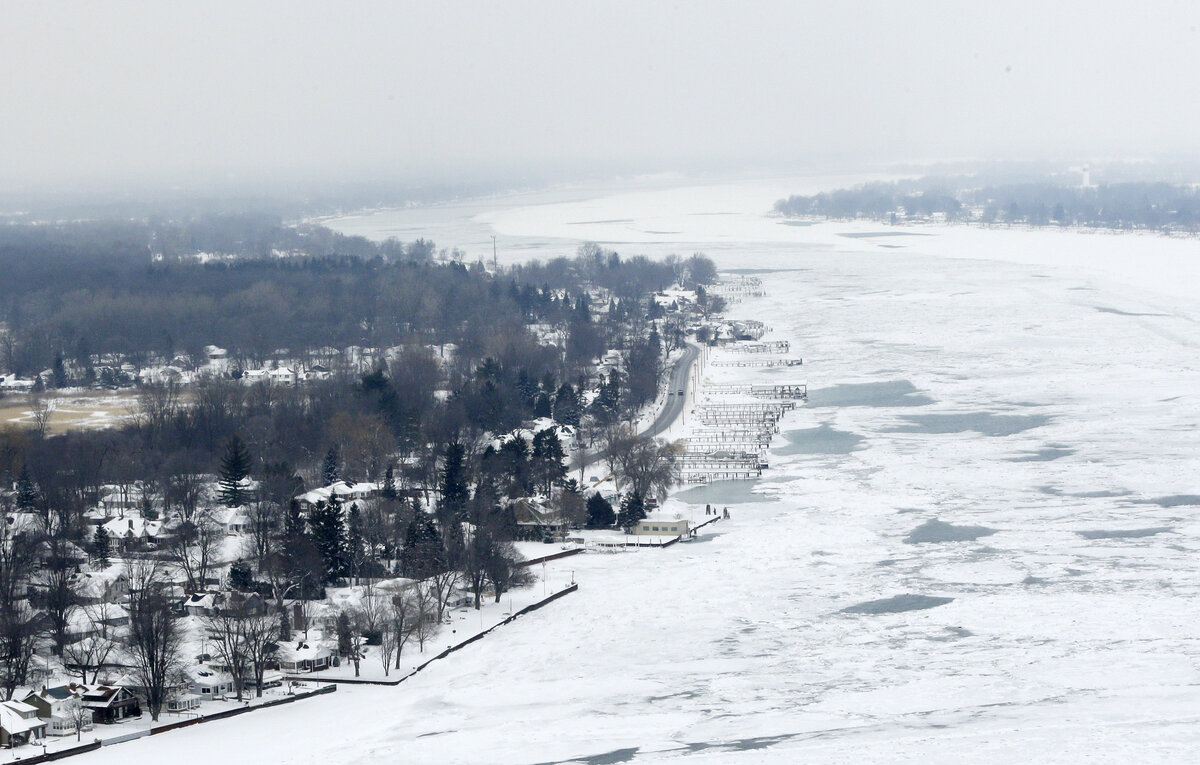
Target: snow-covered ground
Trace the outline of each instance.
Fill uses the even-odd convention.
[[[607,196],[581,211],[553,205],[488,213],[502,237],[567,237],[610,240],[622,253],[706,250],[725,268],[760,268],[768,296],[743,300],[730,314],[764,320],[803,357],[812,400],[786,418],[763,480],[683,491],[683,498],[729,506],[732,518],[707,528],[696,543],[607,555],[585,554],[547,565],[574,572],[580,591],[502,629],[395,688],[341,688],[337,694],[116,747],[86,757],[93,763],[151,763],[202,750],[209,761],[336,762],[550,763],[555,762],[1177,762],[1190,760],[1200,740],[1200,644],[1197,640],[1200,473],[1200,302],[1190,294],[1200,263],[1200,243],[1150,237],[926,227],[921,237],[852,238],[838,235],[871,231],[843,224],[795,227],[761,217],[775,197],[811,189],[793,186],[763,193],[660,191],[661,198]],[[797,369],[719,369],[721,382],[793,377]]]

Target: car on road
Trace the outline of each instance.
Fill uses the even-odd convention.
[[[685,395],[683,388],[678,391],[678,395],[682,396]]]

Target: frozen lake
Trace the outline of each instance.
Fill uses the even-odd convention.
[[[617,763],[622,762],[1176,762],[1191,759],[1200,738],[1200,644],[1197,640],[1200,478],[1200,301],[1195,300],[1200,243],[1148,237],[928,227],[925,237],[843,237],[879,226],[785,226],[763,215],[777,197],[829,181],[782,181],[639,190],[462,210],[432,238],[453,247],[455,227],[497,234],[506,258],[571,254],[579,239],[606,241],[623,254],[707,251],[726,269],[754,269],[769,293],[731,307],[730,315],[763,319],[803,357],[813,402],[787,416],[761,482],[689,491],[686,498],[729,504],[733,520],[716,524],[698,543],[630,554],[577,556],[560,564],[574,570],[582,589],[394,689],[361,689],[102,751],[94,762],[149,761],[201,745],[213,761],[239,761],[251,745],[274,763],[375,762]],[[355,233],[380,232],[400,224],[386,216],[334,225]],[[709,367],[713,381],[760,379],[768,370]]]

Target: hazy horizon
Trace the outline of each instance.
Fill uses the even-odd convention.
[[[439,5],[300,3],[234,3],[5,4],[7,39],[0,58],[9,76],[3,86],[0,181],[23,190],[152,183],[181,185],[386,181],[445,183],[481,178],[553,180],[590,175],[841,166],[963,157],[977,159],[1195,156],[1192,128],[1200,108],[1187,94],[1200,61],[1196,7],[1178,2],[1135,10],[1121,3],[1056,6],[1028,3],[967,7],[952,3],[826,5],[768,2],[750,5],[610,3],[578,6],[544,2]]]

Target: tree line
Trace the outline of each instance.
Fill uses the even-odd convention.
[[[795,195],[776,201],[775,212],[788,217],[812,216],[841,219],[864,219],[893,222],[942,214],[947,221],[970,220],[987,224],[1000,223],[1040,226],[1052,225],[1120,229],[1141,229],[1194,232],[1200,229],[1200,198],[1191,184],[1128,182],[1083,187],[1047,182],[1030,182],[978,185],[965,178],[953,179],[926,178],[888,183],[874,183],[809,196]]]

